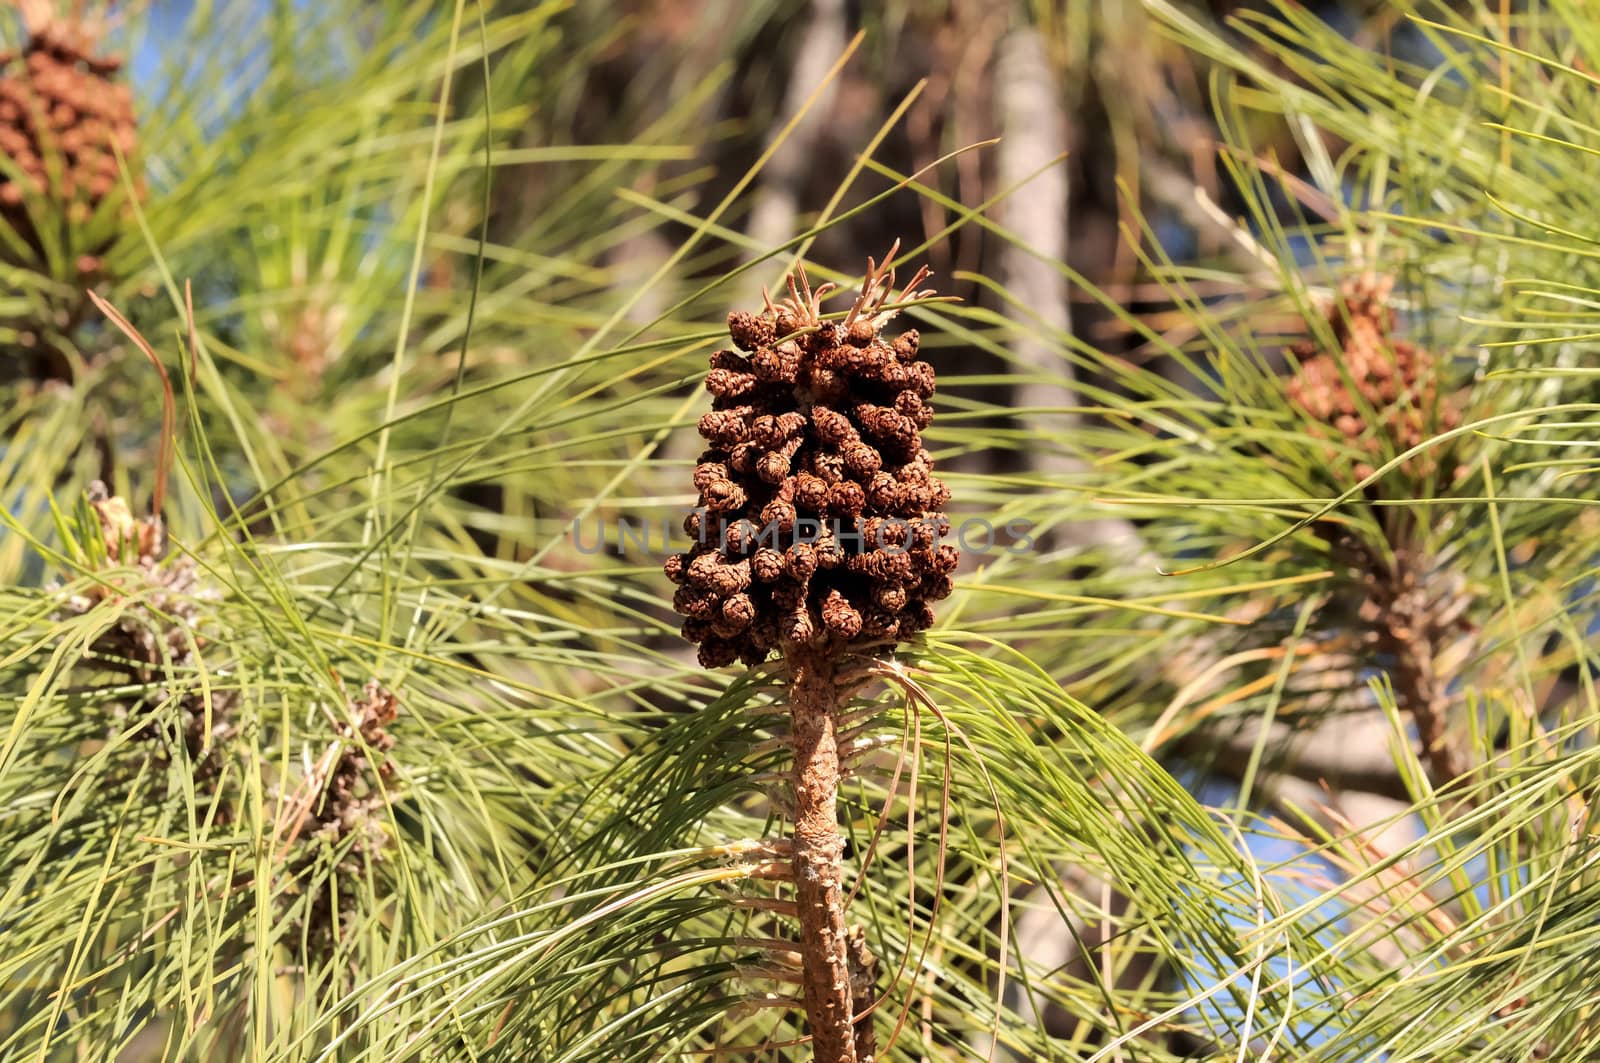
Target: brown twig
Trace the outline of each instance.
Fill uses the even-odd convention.
[[[172,461],[175,443],[175,400],[171,381],[158,355],[140,333],[113,307],[96,293],[91,290],[86,293],[95,306],[132,342],[141,350],[159,374],[163,391],[162,422],[160,445],[152,507],[152,514],[159,517],[164,504],[169,469]]]

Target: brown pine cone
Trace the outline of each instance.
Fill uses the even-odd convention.
[[[739,660],[755,665],[786,645],[820,648],[904,639],[932,624],[931,602],[951,593],[949,574],[960,560],[954,545],[939,542],[951,526],[943,511],[950,493],[935,476],[920,434],[932,420],[933,370],[918,354],[919,334],[911,329],[891,341],[881,337],[894,287],[892,249],[882,268],[870,259],[861,294],[843,322],[822,321],[818,305],[833,285],[812,291],[801,266],[788,278],[789,297],[757,314],[733,312],[727,323],[736,348],[714,353],[705,385],[715,401],[698,426],[709,445],[693,475],[701,511],[684,524],[697,543],[688,553],[668,558],[664,571],[679,587],[673,607],[687,618],[682,635],[700,645],[700,663],[713,668]],[[916,288],[928,274],[923,269],[895,300],[903,304],[932,294]]]
[[[0,147],[22,173],[19,181],[0,175],[0,215],[43,255],[23,201],[31,194],[52,197],[75,224],[85,222],[103,202],[117,192],[120,180],[116,150],[130,158],[139,146],[131,91],[125,83],[112,80],[123,64],[120,58],[93,55],[99,32],[88,24],[64,18],[30,20],[30,39],[21,53],[0,57]],[[93,273],[106,247],[84,249],[78,261],[80,271]],[[59,160],[59,178],[51,179],[52,160]]]
[[[1304,341],[1291,348],[1301,366],[1286,387],[1291,402],[1325,426],[1327,436],[1341,439],[1365,456],[1352,471],[1364,479],[1390,458],[1460,424],[1461,414],[1448,395],[1440,395],[1438,367],[1432,353],[1406,340],[1391,338],[1396,316],[1389,304],[1394,278],[1369,272],[1346,280],[1326,320],[1339,349],[1323,351],[1315,341]],[[1434,451],[1418,454],[1403,467],[1407,475],[1418,479],[1434,472],[1451,474]]]

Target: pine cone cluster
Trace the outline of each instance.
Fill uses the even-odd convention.
[[[169,676],[195,670],[196,649],[203,649],[207,641],[198,631],[207,604],[220,598],[220,592],[208,582],[191,557],[166,558],[165,530],[159,517],[134,518],[124,499],[111,495],[98,480],[88,488],[88,503],[98,521],[108,563],[102,581],[63,598],[57,617],[81,616],[107,604],[117,607],[116,621],[96,635],[85,656],[97,666],[126,678],[120,682],[151,685],[155,688],[136,701],[118,706],[112,711],[112,732],[122,732],[131,720],[142,721],[139,730],[163,762],[171,762],[179,743],[186,749],[190,771],[202,788],[221,774],[221,748],[234,733],[233,692],[213,689],[209,711],[203,694],[196,688],[174,693],[161,683]],[[174,717],[158,711],[171,707]],[[133,570],[131,578],[121,572],[127,567]]]
[[[1368,456],[1354,467],[1358,477],[1365,478],[1387,460],[1460,423],[1460,412],[1447,396],[1440,397],[1437,367],[1432,353],[1408,341],[1391,337],[1397,316],[1388,303],[1395,281],[1389,276],[1369,272],[1347,280],[1326,319],[1339,349],[1323,351],[1315,341],[1305,341],[1290,348],[1300,362],[1300,370],[1287,384],[1291,402],[1339,434],[1350,446]],[[1438,459],[1426,451],[1405,465],[1407,474],[1421,478],[1440,468]],[[1378,418],[1379,431],[1368,431],[1367,412]]]
[[[897,308],[884,309],[894,289],[893,248],[881,268],[870,259],[861,295],[843,321],[822,321],[818,305],[833,285],[811,290],[801,267],[789,279],[789,297],[757,314],[732,312],[728,328],[737,350],[716,351],[705,383],[714,405],[698,425],[709,445],[693,474],[700,505],[684,522],[694,548],[667,560],[665,573],[679,587],[672,602],[705,667],[761,662],[784,645],[822,647],[900,640],[932,625],[932,602],[948,596],[959,551],[947,542],[949,490],[937,479],[920,435],[932,420],[933,369],[918,353],[919,333],[909,329],[890,342],[880,332]],[[925,269],[900,293],[900,305],[931,294],[917,290]]]
[[[389,835],[384,825],[385,798],[376,780],[393,778],[395,767],[386,755],[396,742],[387,729],[398,716],[398,703],[395,695],[374,681],[367,682],[361,698],[350,705],[352,720],[336,724],[340,740],[332,761],[326,767],[325,785],[315,800],[300,833],[300,854],[293,862],[296,881],[312,881],[309,872],[323,852],[336,855],[328,878],[317,882],[298,926],[314,950],[326,954],[347,932],[358,912],[362,886],[370,869],[382,860]]]
[[[323,830],[331,828],[341,837],[350,833],[384,803],[376,787],[370,785],[369,772],[384,778],[392,777],[394,766],[386,755],[394,746],[394,737],[386,730],[398,716],[398,703],[394,694],[372,680],[366,684],[361,699],[352,705],[354,723],[342,720],[335,727],[345,745],[329,773],[323,801],[315,818]],[[373,768],[374,753],[383,759]]]
[[[84,24],[61,18],[32,19],[30,39],[21,53],[0,53],[0,149],[23,173],[21,182],[0,176],[0,214],[28,239],[33,233],[22,205],[27,193],[49,194],[65,205],[71,221],[83,223],[116,188],[121,180],[113,144],[127,157],[136,150],[137,136],[131,91],[127,85],[112,80],[123,64],[120,58],[93,55],[97,34]],[[91,272],[99,264],[90,256],[79,261],[80,271]],[[59,183],[50,176],[54,156],[60,162]]]

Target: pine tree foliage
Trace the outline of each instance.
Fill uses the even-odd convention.
[[[813,280],[857,286],[865,221],[895,210],[942,221],[893,257],[903,271],[968,238],[1028,254],[1032,235],[995,219],[1026,183],[976,203],[963,182],[991,147],[956,140],[913,172],[887,151],[921,85],[851,142],[831,200],[777,247],[751,239],[755,201],[852,63],[892,63],[894,42],[941,12],[885,4],[790,113],[750,114],[765,150],[730,174],[710,165],[743,131],[704,118],[736,88],[769,103],[748,67],[797,16],[763,1],[706,30],[676,5],[622,5],[619,18],[552,3],[196,4],[185,20],[135,6],[29,4],[5,29],[18,55],[45,20],[103,15],[78,74],[137,80],[118,184],[72,206],[53,163],[0,216],[0,497],[0,1056],[22,1058],[330,1060],[809,1058],[781,848],[789,814],[786,691],[779,661],[706,669],[678,633],[661,534],[690,507],[707,361],[726,340],[725,316],[802,261]],[[854,662],[840,721],[852,754],[840,792],[843,869],[877,1059],[1582,1059],[1600,1043],[1595,826],[1594,372],[1585,363],[1600,295],[1588,215],[1600,134],[1590,123],[1600,46],[1581,4],[1397,4],[1377,46],[1286,2],[1218,24],[1185,5],[1016,5],[1052,63],[1082,74],[1089,40],[1139,40],[1181,66],[1214,104],[1225,206],[1197,186],[1187,201],[1223,244],[1173,256],[1130,186],[1124,235],[1150,312],[1045,255],[1051,272],[1133,339],[1121,352],[1046,319],[1001,277],[958,271],[977,299],[913,301],[898,311],[939,373],[924,445],[949,489],[949,521],[990,531],[916,638]],[[584,93],[620,64],[639,79],[605,114]],[[634,61],[645,38],[686,50],[696,62]],[[1013,405],[1016,384],[1052,387],[1059,409]],[[1350,795],[1386,795],[1376,818]]]

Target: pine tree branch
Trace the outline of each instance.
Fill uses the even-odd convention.
[[[851,1027],[852,996],[841,878],[842,841],[837,820],[839,769],[837,739],[838,693],[835,681],[835,662],[822,651],[792,645],[786,655],[790,685],[795,813],[793,867],[799,915],[806,1009],[817,1063],[859,1063]]]

